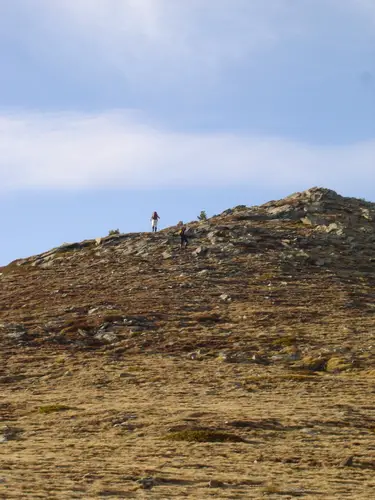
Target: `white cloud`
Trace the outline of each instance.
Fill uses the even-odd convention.
[[[62,114],[58,115],[4,115],[0,117],[0,172],[2,179],[0,190],[60,189],[119,188],[146,188],[190,186],[194,187],[245,186],[264,186],[281,185],[291,189],[306,185],[327,185],[342,190],[350,186],[367,186],[375,181],[373,162],[375,155],[375,140],[346,146],[320,147],[272,137],[211,133],[201,134],[172,132],[153,125],[134,114],[112,113],[97,115]]]
[[[336,33],[342,29],[341,13],[351,11],[366,29],[367,20],[364,16],[373,12],[373,0],[63,0],[56,2],[49,0],[12,0],[13,7],[0,5],[2,28],[11,30],[13,38],[18,37],[34,60],[48,60],[50,64],[62,65],[65,61],[72,71],[79,73],[86,67],[101,71],[113,71],[126,80],[150,86],[160,81],[169,84],[193,74],[200,75],[201,80],[213,78],[231,65],[262,56],[269,50],[288,40],[301,45],[305,37],[312,37],[318,40],[327,35],[321,28],[321,21],[330,13],[336,16],[336,24],[333,28]],[[10,12],[22,29],[8,28]]]
[[[197,85],[203,85],[222,71],[240,67],[244,60],[260,57],[267,51],[287,41],[303,45],[304,37],[331,37],[326,25],[320,32],[320,25],[328,10],[338,22],[331,29],[344,29],[339,21],[341,15],[353,14],[354,27],[362,26],[365,33],[375,33],[368,29],[375,17],[374,0],[59,0],[14,0],[0,3],[0,35],[10,38],[44,70],[50,66],[67,67],[70,76],[78,77],[87,67],[99,72],[113,72],[136,85],[145,85],[157,94],[157,83],[185,85],[188,76],[192,74]],[[9,189],[55,188],[68,189],[108,186],[141,187],[200,185],[282,184],[288,187],[317,184],[342,187],[360,183],[374,183],[373,162],[375,155],[375,140],[341,147],[319,147],[274,137],[263,137],[218,133],[176,133],[151,124],[134,114],[106,113],[96,115],[64,114],[0,114],[0,171],[2,178],[0,190]],[[349,36],[332,36],[332,40],[351,40]],[[92,82],[84,78],[85,86]]]
[[[280,60],[278,50],[287,47],[283,54],[297,52],[293,57],[302,66],[306,56],[303,47],[316,45],[317,61],[322,57],[322,46],[329,47],[338,43],[343,52],[357,44],[368,43],[369,36],[374,38],[373,21],[375,21],[374,0],[58,0],[14,0],[0,3],[0,42],[5,46],[18,48],[17,52],[45,74],[65,75],[68,81],[102,89],[109,96],[113,86],[124,89],[124,93],[142,90],[155,94],[176,89],[180,94],[216,92],[218,87],[228,75],[232,79],[245,68],[251,84],[252,72],[261,73],[268,67],[276,66]]]

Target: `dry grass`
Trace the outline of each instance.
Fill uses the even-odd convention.
[[[297,221],[240,221],[220,216],[197,233],[185,253],[171,247],[172,259],[162,258],[175,230],[113,239],[112,246],[101,245],[61,255],[62,259],[49,269],[11,264],[1,277],[0,298],[0,381],[1,387],[0,418],[6,427],[23,429],[19,439],[3,439],[0,445],[1,465],[0,497],[7,500],[32,499],[90,500],[98,498],[208,499],[213,498],[248,499],[302,496],[308,500],[370,500],[375,489],[374,468],[374,312],[370,305],[375,276],[370,258],[374,244],[366,246],[362,233],[358,235],[364,258],[352,254],[346,238],[332,238],[325,249],[325,234],[313,231]],[[118,340],[106,346],[89,341],[103,323],[123,322],[123,318],[152,318],[143,331],[130,333],[133,328],[110,326]],[[306,251],[340,255],[330,266],[321,268],[288,254],[289,250],[280,243],[288,239],[290,248],[306,245]],[[216,226],[222,226],[223,248],[211,244],[205,235]],[[198,258],[191,253],[198,244],[208,248],[207,254]],[[28,331],[24,338],[11,337],[19,323]],[[257,244],[233,246],[231,242],[248,237]],[[353,456],[352,466],[339,467],[344,456]],[[217,363],[222,352],[234,362]],[[219,299],[224,293],[233,298],[229,303]],[[209,487],[217,481],[225,485],[219,488]],[[143,478],[153,478],[144,484],[139,481]]]
[[[47,414],[66,411],[74,409],[69,406],[62,404],[51,404],[47,405],[41,406],[39,408],[39,413],[46,414]]]
[[[224,432],[214,430],[204,429],[186,429],[181,431],[171,433],[165,436],[164,439],[170,441],[177,441],[200,442],[220,443],[227,442],[234,442],[232,443],[245,442],[242,438],[236,435]]]

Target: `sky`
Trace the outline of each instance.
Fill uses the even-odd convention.
[[[209,217],[237,204],[255,205],[315,186],[329,187],[344,195],[375,200],[375,0],[53,0],[14,0],[0,2],[0,203],[2,234],[0,264],[46,251],[63,243],[104,236],[113,228],[122,232],[149,231],[151,212],[158,210],[161,228],[195,218],[204,209]]]

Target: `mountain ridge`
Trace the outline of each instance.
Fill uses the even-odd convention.
[[[5,487],[5,498],[118,499],[142,496],[147,488],[155,498],[268,498],[302,496],[307,499],[367,500],[373,497],[375,461],[373,437],[375,417],[373,401],[375,369],[375,204],[343,196],[323,188],[315,188],[255,207],[237,206],[208,220],[189,222],[189,247],[180,251],[177,225],[157,232],[116,235],[64,245],[35,256],[15,261],[0,270],[0,385],[4,396],[0,406],[0,433],[2,472],[0,487]]]
[[[322,288],[319,292],[323,298],[327,286],[344,294],[346,298],[340,306],[341,310],[352,307],[352,314],[360,308],[373,318],[370,301],[374,298],[370,290],[375,280],[375,261],[373,250],[375,239],[375,204],[341,196],[330,189],[314,188],[255,207],[237,206],[207,220],[189,222],[189,248],[180,251],[176,225],[155,233],[135,233],[115,235],[64,245],[33,257],[16,261],[2,269],[1,281],[13,298],[3,313],[13,323],[17,323],[15,311],[18,306],[19,318],[25,317],[30,342],[64,342],[64,335],[72,342],[98,344],[100,335],[104,342],[112,336],[103,336],[103,330],[123,330],[123,335],[112,335],[114,342],[134,344],[128,336],[129,330],[118,319],[106,326],[105,316],[122,317],[153,314],[160,317],[158,329],[179,328],[178,310],[186,308],[197,314],[203,309],[214,315],[216,308],[265,308],[257,303],[251,289],[253,285],[260,298],[266,284],[274,296],[267,307],[270,327],[277,328],[284,309],[296,308],[296,298],[282,288],[301,287],[300,303],[311,303],[311,297],[303,297],[303,284],[309,279],[311,288]],[[18,287],[30,278],[28,285],[32,307],[25,300],[26,296]],[[36,332],[42,329],[50,330],[46,337]],[[230,298],[227,304],[219,298],[223,294]],[[202,300],[207,305],[203,307],[195,304]],[[158,343],[151,333],[149,342]],[[17,274],[21,282],[14,287]],[[369,297],[360,305],[367,292]],[[304,311],[306,319],[312,315]],[[150,331],[154,318],[147,327]],[[194,329],[193,321],[186,319]]]
[[[243,205],[239,205],[231,209],[224,210],[221,214],[215,215],[202,222],[212,221],[223,216],[230,215],[236,211],[245,211],[249,212],[249,219],[251,219],[251,213],[257,211],[263,212],[263,215],[258,213],[258,220],[265,220],[278,219],[282,218],[287,219],[288,215],[294,220],[313,214],[319,213],[327,209],[338,208],[343,205],[354,205],[356,209],[362,210],[362,217],[373,222],[375,215],[375,203],[354,197],[345,197],[330,189],[319,187],[314,187],[301,192],[296,192],[278,200],[272,200],[260,205],[249,206]],[[134,232],[132,233],[124,233],[91,239],[80,242],[68,243],[64,243],[52,249],[33,256],[14,260],[10,264],[14,264],[21,265],[33,259],[40,258],[51,255],[54,252],[78,249],[82,248],[95,244],[107,243],[129,239],[137,237],[135,236],[150,234],[147,232]],[[176,231],[177,226],[171,226],[160,230],[163,234],[169,231]],[[186,224],[196,226],[198,221],[192,221]],[[255,212],[252,216],[257,220],[257,215]],[[316,219],[313,218],[310,221],[312,225]],[[308,219],[304,223],[309,224]],[[1,270],[8,266],[2,266]]]

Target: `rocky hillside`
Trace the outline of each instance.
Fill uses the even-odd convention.
[[[345,366],[366,367],[374,360],[372,347],[375,312],[375,204],[352,198],[345,198],[328,189],[314,188],[277,201],[254,207],[238,206],[208,220],[189,224],[189,248],[181,252],[176,227],[171,227],[156,233],[122,234],[61,246],[43,254],[14,262],[1,270],[1,343],[23,346],[52,346],[96,349],[106,345],[118,351],[186,353],[197,350],[200,356],[237,356],[261,358],[270,363],[292,361],[316,351],[325,359],[332,355],[345,359]]]
[[[375,204],[341,196],[328,189],[315,188],[255,207],[237,206],[205,221],[188,223],[189,247],[181,251],[176,226],[154,233],[121,234],[61,246],[43,254],[16,261],[0,269],[0,420],[0,499],[103,499],[144,498],[149,489],[153,498],[232,499],[286,498],[357,500],[372,499],[375,488],[374,406],[375,346]]]

